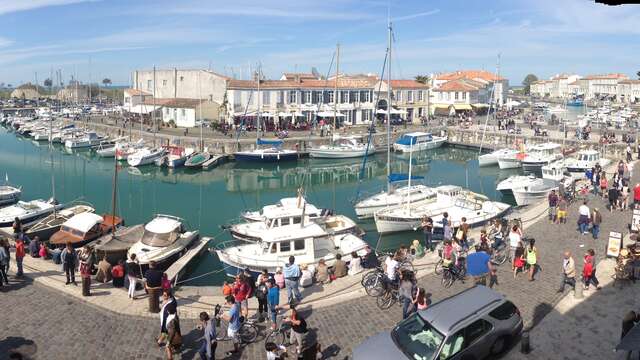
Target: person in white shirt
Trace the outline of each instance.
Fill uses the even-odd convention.
[[[513,226],[509,234],[510,256],[510,257],[512,264],[512,270],[514,270],[515,269],[514,264],[516,249],[521,245],[522,239],[522,233],[518,226],[519,225],[513,225]]]
[[[587,230],[589,222],[590,215],[591,213],[589,208],[587,205],[587,201],[584,201],[582,205],[579,208],[579,216],[578,223],[581,234],[584,235],[587,233]]]
[[[386,258],[385,263],[385,274],[387,278],[390,282],[396,282],[397,274],[398,269],[400,264],[397,260],[400,256],[399,252],[397,251],[393,257],[389,256]]]

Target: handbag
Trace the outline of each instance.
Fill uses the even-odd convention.
[[[464,236],[464,233],[462,229],[458,229],[456,233],[456,237],[458,240],[462,240]]]

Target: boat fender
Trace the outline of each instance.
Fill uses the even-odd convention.
[[[277,159],[280,160],[280,154],[277,154]]]

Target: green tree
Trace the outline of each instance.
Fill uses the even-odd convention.
[[[530,93],[530,87],[533,82],[538,81],[538,79],[536,75],[532,74],[527,74],[522,83],[523,86],[524,84],[524,93],[527,95],[531,94]]]
[[[640,72],[639,70],[636,74],[638,78],[639,80],[640,78]]]
[[[418,82],[424,84],[428,84],[430,80],[430,77],[427,75],[418,75],[413,79]]]
[[[108,78],[106,78],[102,80],[102,83],[105,87],[108,86],[112,84],[112,81]]]
[[[48,78],[44,80],[44,86],[47,87],[51,87],[53,83],[51,79]]]

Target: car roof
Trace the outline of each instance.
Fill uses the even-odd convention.
[[[502,303],[505,299],[504,295],[486,287],[480,285],[468,289],[448,298],[442,300],[430,306],[426,309],[418,312],[419,316],[428,322],[439,331],[447,335],[451,332],[456,325],[473,315],[493,305]]]

